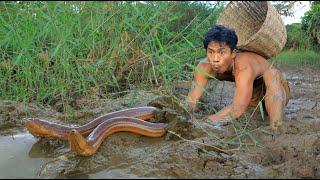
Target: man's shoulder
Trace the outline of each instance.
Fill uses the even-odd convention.
[[[210,66],[210,62],[209,64],[207,57],[203,58],[201,58],[199,62],[198,67],[203,67],[201,68],[209,67]]]
[[[247,75],[252,73],[249,73],[254,71],[253,69],[256,63],[254,63],[255,59],[256,58],[252,57],[252,54],[245,52],[240,52],[242,53],[238,53],[236,58],[235,65],[235,76],[245,73]]]
[[[212,72],[211,66],[207,59],[207,57],[205,58],[200,59],[200,61],[197,66],[197,68],[199,68],[206,72],[207,73],[211,74]]]
[[[247,61],[259,59],[263,60],[267,60],[264,57],[254,52],[244,51],[240,52],[238,52],[237,55],[237,59],[242,59],[243,61],[247,60]]]

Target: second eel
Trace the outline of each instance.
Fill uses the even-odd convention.
[[[160,137],[165,134],[166,130],[165,129],[167,125],[163,123],[153,123],[141,120],[137,118],[131,117],[116,117],[104,122],[99,125],[91,132],[87,138],[85,138],[75,129],[71,130],[68,136],[69,145],[72,151],[74,151],[77,155],[88,156],[94,154],[100,146],[104,139],[108,136],[116,132],[124,131],[146,136],[151,137]]]

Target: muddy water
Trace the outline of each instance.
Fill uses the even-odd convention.
[[[28,133],[20,133],[10,136],[1,136],[0,139],[1,144],[0,149],[0,178],[33,178],[37,176],[35,173],[41,166],[45,158],[33,158],[28,155],[29,151],[34,143],[37,141],[33,136]]]
[[[6,101],[0,102],[0,178],[320,178],[320,82],[320,74],[318,68],[305,68],[301,69],[285,69],[285,74],[291,87],[292,97],[285,110],[286,117],[279,132],[271,132],[267,129],[268,123],[268,117],[262,118],[259,110],[249,110],[244,119],[240,119],[239,123],[234,123],[218,128],[208,126],[185,115],[174,99],[146,92],[130,93],[119,98],[86,104],[88,110],[80,110],[72,117],[67,117],[52,109],[48,109],[31,104],[25,105],[16,102]],[[30,135],[23,125],[24,117],[39,117],[63,124],[83,124],[104,113],[130,107],[142,106],[151,105],[159,109],[153,122],[159,122],[168,123],[167,133],[162,138],[150,138],[124,132],[114,134],[105,139],[99,149],[94,155],[87,157],[76,156],[70,150],[66,142],[60,140],[47,138],[37,139]],[[234,90],[234,84],[226,82],[210,83],[207,88],[209,93],[205,94],[201,100],[201,115],[212,113],[230,103]],[[188,92],[189,83],[177,83],[175,90],[175,97],[183,99]],[[246,127],[248,131],[244,131],[243,127]]]
[[[63,143],[60,143],[60,146],[56,146],[57,150],[54,153],[49,146],[53,146],[53,143],[48,143],[46,148],[45,144],[39,145],[41,141],[33,136],[28,132],[19,130],[13,131],[6,131],[6,135],[0,136],[0,143],[1,141],[0,150],[0,178],[35,178],[39,176],[38,172],[42,167],[44,163],[53,159],[56,152],[57,153],[64,153],[70,149]],[[54,140],[51,141],[54,142]]]

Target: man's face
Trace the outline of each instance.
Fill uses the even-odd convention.
[[[222,73],[226,72],[231,65],[232,62],[235,57],[236,54],[232,51],[231,50],[229,46],[225,43],[214,42],[210,42],[208,45],[207,50],[207,55],[209,63],[212,65],[212,70],[213,68],[214,73]]]

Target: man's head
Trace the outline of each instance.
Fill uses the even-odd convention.
[[[203,41],[204,47],[206,49],[208,60],[211,64],[214,71],[214,73],[223,73],[228,70],[236,54],[234,50],[235,50],[238,40],[237,36],[234,30],[228,28],[221,25],[215,25],[207,32]]]

